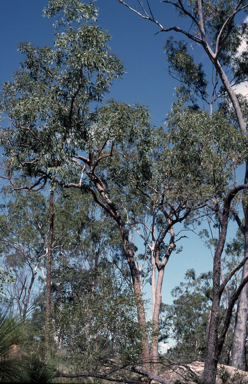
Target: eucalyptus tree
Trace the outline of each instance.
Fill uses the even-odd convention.
[[[188,20],[188,28],[182,29],[179,24],[173,26],[165,25],[156,19],[148,0],[147,8],[138,0],[139,9],[134,8],[129,1],[117,0],[139,16],[156,24],[159,32],[177,32],[202,48],[206,53],[210,63],[214,70],[211,80],[212,88],[209,99],[207,93],[210,88],[208,84],[201,64],[195,64],[192,58],[188,53],[186,43],[182,41],[176,42],[173,38],[169,38],[165,47],[169,60],[169,68],[171,72],[176,71],[176,77],[185,83],[180,90],[189,93],[195,101],[196,96],[203,98],[210,106],[210,114],[213,110],[213,104],[225,94],[231,102],[235,113],[238,128],[246,137],[246,122],[242,108],[242,104],[236,94],[235,86],[247,81],[247,51],[242,49],[241,43],[247,41],[247,22],[245,21],[239,25],[234,19],[239,15],[244,17],[248,6],[247,1],[222,1],[210,2],[199,0],[192,2],[172,1],[166,0],[161,3],[175,10],[176,15],[183,16]],[[246,322],[248,311],[247,286],[242,290],[239,300],[236,325],[234,335],[232,358],[232,366],[242,366],[246,328]],[[244,235],[247,244],[247,213],[246,192],[244,192],[243,210],[245,218]],[[243,270],[243,277],[247,276],[248,263],[245,263]],[[247,181],[247,165],[246,163],[245,182]],[[247,245],[245,245],[245,253],[247,253]]]
[[[122,74],[122,64],[109,50],[107,43],[109,36],[94,24],[97,12],[93,4],[73,3],[69,1],[62,5],[58,2],[51,0],[44,12],[46,16],[51,17],[59,14],[63,16],[54,23],[55,31],[55,50],[50,47],[35,47],[30,43],[20,43],[19,51],[26,55],[26,61],[22,63],[22,69],[14,75],[12,83],[6,83],[3,89],[2,108],[10,122],[10,126],[5,126],[1,132],[1,142],[5,148],[7,159],[2,167],[7,171],[3,178],[10,180],[14,170],[22,170],[23,174],[33,180],[33,184],[24,183],[20,186],[14,185],[12,179],[11,184],[15,190],[25,189],[35,191],[44,188],[47,182],[51,183],[50,200],[50,245],[48,249],[48,279],[50,269],[53,220],[53,199],[54,179],[57,173],[57,168],[61,164],[60,170],[65,172],[67,159],[74,153],[74,149],[70,141],[77,126],[79,135],[83,134],[84,127],[89,123],[89,111],[88,106],[90,102],[101,101],[108,90],[112,80]],[[49,315],[50,288],[52,284],[47,284],[47,320]],[[77,117],[75,122],[75,105],[77,110]],[[7,147],[8,136],[11,140]],[[83,26],[82,20],[87,21]]]
[[[156,145],[153,154],[153,167],[146,168],[153,172],[149,179],[139,179],[136,175],[136,168],[138,164],[133,162],[132,156],[123,153],[123,166],[113,164],[113,170],[121,182],[119,175],[123,173],[122,179],[126,185],[129,176],[131,182],[130,187],[132,191],[132,184],[146,199],[146,205],[150,198],[150,211],[155,201],[168,221],[158,237],[155,261],[158,271],[158,278],[157,291],[155,296],[156,314],[154,309],[153,318],[153,353],[152,357],[156,358],[158,339],[158,330],[159,311],[161,303],[161,290],[163,278],[164,268],[175,245],[175,239],[173,225],[185,219],[191,213],[215,198],[219,201],[218,212],[221,228],[220,235],[215,252],[213,276],[214,280],[213,309],[212,307],[207,353],[206,367],[211,367],[210,381],[215,379],[215,361],[217,362],[221,352],[230,321],[233,307],[247,279],[242,282],[232,296],[219,339],[217,334],[220,312],[220,299],[226,285],[236,271],[242,267],[247,259],[246,256],[231,272],[220,285],[220,271],[221,257],[226,237],[226,233],[232,200],[248,185],[244,184],[238,185],[231,183],[236,166],[240,163],[240,158],[246,154],[244,148],[244,138],[242,133],[236,134],[236,128],[230,125],[221,112],[217,112],[210,117],[207,113],[186,108],[181,104],[175,104],[168,119],[170,129],[168,134],[159,133],[156,138],[154,129],[152,142]],[[171,236],[168,247],[165,252],[160,248],[164,237],[169,231]],[[164,258],[159,259],[164,252]],[[138,219],[136,223],[142,222]],[[144,237],[146,244],[148,240]],[[164,141],[160,139],[164,137]]]
[[[44,188],[49,181],[54,189],[57,184],[64,189],[72,188],[91,193],[95,201],[116,222],[122,240],[123,250],[131,275],[135,296],[139,326],[143,334],[141,341],[142,361],[145,367],[149,368],[149,353],[148,338],[140,275],[129,238],[129,229],[126,222],[126,213],[123,207],[122,194],[130,189],[147,188],[149,181],[156,180],[160,183],[158,172],[154,166],[156,158],[163,159],[165,167],[162,175],[172,183],[170,193],[178,201],[184,201],[183,191],[189,186],[194,189],[199,183],[203,184],[203,190],[199,192],[198,199],[206,199],[212,188],[208,189],[210,176],[203,177],[201,171],[201,164],[196,162],[200,151],[194,153],[193,169],[189,167],[189,157],[184,165],[179,162],[181,151],[180,146],[170,151],[169,140],[161,141],[161,132],[150,125],[148,110],[140,105],[133,106],[112,101],[100,108],[90,111],[90,103],[101,102],[113,80],[121,75],[123,71],[121,62],[107,48],[108,35],[95,25],[96,17],[96,10],[92,3],[86,5],[80,1],[66,1],[50,0],[44,14],[49,17],[55,17],[55,47],[35,47],[29,43],[21,43],[19,50],[27,56],[20,71],[16,72],[11,83],[4,84],[3,88],[1,106],[9,121],[8,125],[4,124],[0,134],[5,156],[3,166],[5,173],[2,177],[9,181],[14,190],[23,189],[34,191]],[[32,180],[28,186],[24,178],[22,186],[15,184],[14,178],[16,172],[21,172],[23,176]],[[205,116],[194,114],[196,126],[202,120],[212,123]],[[172,170],[176,163],[180,171],[174,174]],[[195,199],[189,190],[188,200]],[[220,117],[219,124],[222,127],[223,121]],[[196,177],[199,171],[201,177]],[[218,184],[212,187],[218,189]]]
[[[55,50],[49,47],[37,48],[28,43],[21,44],[20,51],[28,57],[22,65],[22,70],[15,75],[12,83],[4,84],[2,101],[3,109],[10,119],[10,125],[2,129],[1,140],[7,158],[5,162],[6,176],[2,176],[10,181],[14,189],[25,188],[14,185],[12,177],[13,172],[21,169],[24,174],[33,178],[33,184],[27,189],[34,190],[44,187],[48,180],[58,183],[64,187],[74,187],[91,191],[96,198],[95,190],[84,184],[78,174],[83,172],[86,165],[90,168],[88,175],[91,181],[102,194],[102,181],[95,176],[95,167],[99,162],[98,153],[112,140],[119,137],[120,146],[125,136],[125,124],[129,124],[130,137],[132,133],[141,136],[143,127],[148,123],[147,112],[139,106],[132,108],[123,104],[103,107],[99,113],[89,111],[90,102],[102,101],[104,94],[108,90],[112,80],[122,74],[122,66],[119,60],[109,52],[107,45],[108,35],[92,23],[96,20],[96,10],[92,4],[88,5],[79,2],[64,1],[63,5],[55,1],[50,1],[45,11],[47,16],[58,16],[55,26],[56,31]],[[127,235],[120,217],[109,208],[105,210],[117,221],[122,234],[125,253],[131,270],[137,302],[140,326],[145,327],[145,315],[138,272],[134,264],[132,252],[129,246]],[[144,336],[143,349],[143,359],[146,363],[149,359],[148,339]],[[103,119],[111,121],[112,127],[104,126]],[[89,22],[78,28],[78,22],[84,19]],[[83,153],[88,150],[89,160],[77,153]],[[79,161],[86,159],[85,166],[80,166]],[[104,209],[108,206],[100,204]]]
[[[144,330],[144,339],[142,343],[142,357],[145,364],[149,362],[149,352],[144,309],[139,274],[135,265],[125,226],[117,208],[104,192],[105,187],[103,181],[96,174],[95,169],[99,162],[113,155],[114,140],[122,149],[125,143],[137,140],[143,143],[138,155],[139,167],[139,176],[148,171],[146,159],[141,157],[146,151],[148,157],[150,141],[148,137],[142,137],[145,130],[149,135],[149,125],[148,112],[140,106],[131,107],[123,104],[113,103],[96,111],[91,112],[89,106],[91,102],[101,102],[112,81],[123,73],[122,64],[109,50],[107,43],[109,36],[94,24],[97,12],[93,4],[87,5],[79,1],[73,2],[68,0],[62,4],[58,1],[50,1],[44,15],[58,18],[55,22],[55,48],[47,47],[35,47],[30,43],[22,43],[18,49],[27,56],[22,65],[22,69],[13,76],[13,82],[4,84],[2,95],[2,109],[6,114],[10,124],[3,126],[1,133],[1,142],[6,156],[3,166],[6,173],[2,177],[10,182],[14,190],[24,189],[35,191],[44,188],[48,181],[55,187],[56,182],[63,187],[74,188],[91,191],[97,203],[117,222],[123,241],[124,252],[131,271],[138,311],[139,324]],[[31,185],[23,184],[23,186],[16,185],[13,178],[18,170],[32,180]],[[89,184],[82,181],[84,170],[90,180]],[[101,154],[106,145],[109,154]],[[106,204],[99,200],[98,193]],[[85,20],[84,25],[77,24]]]
[[[211,119],[206,112],[189,110],[180,104],[174,104],[167,120],[168,133],[162,132],[158,135],[153,164],[152,177],[147,181],[141,181],[132,177],[132,185],[128,196],[134,187],[142,196],[146,209],[140,212],[129,204],[126,208],[128,216],[128,224],[143,240],[149,251],[152,268],[152,276],[151,280],[152,290],[152,324],[153,328],[151,352],[151,359],[155,364],[158,360],[159,318],[162,296],[161,297],[164,271],[172,252],[176,249],[176,243],[181,239],[180,230],[176,234],[176,227],[187,220],[192,223],[197,217],[204,214],[202,210],[210,200],[222,193],[229,183],[235,167],[239,162],[238,155],[235,161],[230,156],[230,148],[235,148],[240,154],[242,136],[230,141],[235,131],[221,113],[214,114]],[[227,135],[223,141],[223,131]],[[135,170],[135,164],[131,168]]]
[[[5,174],[2,178],[9,181],[14,190],[26,189],[30,191],[41,190],[49,181],[54,189],[57,184],[63,188],[77,188],[85,192],[90,191],[96,201],[116,222],[121,233],[124,251],[131,273],[134,289],[139,323],[144,333],[141,343],[143,364],[148,364],[149,352],[144,308],[138,270],[135,265],[125,226],[119,211],[106,192],[106,172],[100,169],[101,177],[97,176],[96,167],[121,150],[127,145],[126,154],[132,142],[136,142],[140,147],[137,160],[140,168],[137,167],[139,178],[149,171],[148,157],[150,142],[149,134],[151,130],[148,111],[140,106],[132,106],[113,102],[102,108],[90,112],[90,103],[101,102],[111,83],[123,73],[122,63],[111,53],[107,43],[110,37],[95,24],[97,11],[93,4],[85,4],[80,1],[66,1],[62,3],[56,0],[50,0],[44,14],[49,17],[55,17],[55,47],[35,47],[30,43],[22,43],[18,49],[27,57],[21,65],[21,70],[16,72],[11,83],[7,83],[3,86],[1,106],[3,111],[9,120],[9,124],[4,124],[0,135],[5,157],[3,167]],[[16,171],[31,179],[31,185],[24,182],[22,186],[15,184],[14,178]],[[87,174],[87,180],[82,179]],[[119,146],[115,152],[115,145]],[[147,157],[143,156],[147,152]]]
[[[204,374],[204,382],[209,383],[215,381],[217,362],[221,353],[226,335],[230,322],[233,308],[241,291],[248,279],[247,276],[233,293],[228,307],[223,326],[218,335],[218,328],[220,316],[220,301],[226,285],[235,273],[238,270],[243,266],[247,259],[246,255],[233,269],[224,279],[222,283],[220,282],[221,274],[221,258],[226,238],[226,233],[231,209],[231,205],[234,199],[237,198],[239,192],[247,188],[247,184],[236,185],[235,166],[246,156],[245,142],[245,138],[242,133],[236,132],[235,126],[231,126],[225,118],[220,110],[210,116],[205,112],[198,111],[194,112],[191,108],[187,108],[183,114],[175,103],[170,119],[170,123],[172,128],[172,137],[180,134],[180,139],[181,151],[185,153],[186,159],[190,159],[192,155],[191,151],[199,154],[202,158],[198,164],[200,169],[197,173],[200,181],[207,185],[212,184],[216,189],[206,204],[208,208],[214,204],[214,210],[220,226],[219,237],[215,247],[213,267],[213,294],[212,305],[207,342],[207,347]],[[199,136],[194,134],[194,130],[199,131]],[[204,120],[199,118],[205,116]],[[201,192],[199,188],[200,196]]]
[[[211,118],[206,113],[185,108],[182,104],[175,104],[167,121],[170,132],[166,133],[159,129],[150,131],[148,126],[143,130],[143,134],[134,141],[134,134],[131,130],[132,142],[126,142],[125,146],[119,146],[117,141],[109,143],[101,136],[104,145],[99,145],[95,163],[91,163],[90,157],[78,156],[78,159],[91,166],[94,171],[96,189],[92,190],[96,201],[112,214],[116,212],[122,219],[123,226],[120,231],[130,237],[129,228],[136,230],[142,237],[146,246],[150,241],[151,261],[158,271],[158,280],[155,294],[155,279],[154,272],[152,277],[153,297],[153,333],[151,357],[153,362],[157,362],[157,357],[159,330],[159,316],[164,269],[175,246],[174,224],[181,222],[205,205],[210,200],[219,195],[225,196],[225,191],[230,192],[230,179],[236,166],[240,161],[243,139],[242,133],[234,137],[235,128],[229,125],[222,112],[215,113]],[[145,231],[139,230],[137,226],[142,226],[150,232],[151,238],[145,235]],[[145,216],[150,217],[151,229],[144,221]],[[110,122],[99,120],[104,127],[111,126]],[[242,185],[235,188],[235,195],[246,186]],[[230,151],[234,147],[236,151],[236,158],[230,155]],[[149,153],[146,142],[149,136],[151,145]],[[139,173],[142,165],[148,174]],[[165,238],[169,233],[168,246],[164,242]],[[142,164],[136,161],[142,153]],[[159,231],[157,237],[155,233],[156,226]],[[105,164],[102,173],[101,163]],[[147,257],[145,253],[142,265]],[[136,269],[140,270],[136,261]],[[113,190],[113,182],[116,184]]]

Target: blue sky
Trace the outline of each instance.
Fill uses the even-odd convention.
[[[154,35],[157,31],[157,27],[153,24],[139,18],[115,0],[97,0],[96,5],[99,9],[99,16],[98,25],[109,32],[112,38],[109,44],[113,53],[117,54],[124,63],[126,73],[121,80],[115,82],[109,96],[130,103],[138,102],[149,106],[152,116],[152,122],[157,125],[163,125],[166,115],[170,108],[173,99],[174,87],[178,84],[167,73],[166,56],[162,49],[169,35],[165,34]],[[10,0],[0,0],[0,10],[2,17],[0,28],[0,45],[1,49],[0,72],[0,83],[11,79],[11,74],[17,69],[22,58],[21,54],[17,52],[18,42],[27,40],[31,41],[36,45],[42,46],[48,44],[53,45],[53,30],[51,20],[42,17],[42,10],[47,4],[47,0]],[[161,9],[161,5],[158,0],[158,5],[154,8],[155,16]],[[170,15],[166,17],[172,22]],[[180,22],[185,20],[180,18]]]
[[[107,29],[112,38],[109,44],[113,53],[117,54],[124,63],[126,73],[121,80],[115,82],[110,93],[107,98],[111,97],[131,104],[138,102],[149,106],[152,117],[152,123],[158,126],[164,124],[164,120],[173,102],[174,88],[178,83],[170,77],[167,71],[166,57],[163,51],[163,47],[169,35],[162,33],[155,35],[157,31],[156,26],[138,17],[115,0],[97,0],[96,5],[99,9],[99,18],[98,23],[103,29]],[[47,4],[47,0],[1,0],[0,5],[1,22],[0,27],[0,46],[1,50],[0,69],[0,83],[11,80],[11,74],[19,68],[19,64],[24,58],[17,50],[18,42],[28,40],[40,46],[53,44],[53,30],[51,20],[42,17],[42,10]],[[171,300],[170,291],[181,282],[187,269],[194,267],[197,273],[210,270],[212,266],[212,257],[209,251],[204,248],[203,243],[195,234],[188,233],[189,238],[182,241],[185,250],[179,254],[173,254],[166,268],[165,273],[163,291],[163,301],[169,304]],[[177,23],[176,17],[169,8],[157,1],[151,1],[154,6],[154,15],[162,18],[165,24],[173,25]],[[194,50],[200,60],[204,63],[206,55],[195,45]],[[234,236],[236,231],[235,227],[231,227],[229,239]],[[185,19],[180,18],[180,24],[185,23]]]

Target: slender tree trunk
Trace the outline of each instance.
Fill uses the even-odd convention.
[[[230,192],[224,201],[223,214],[220,219],[221,225],[221,230],[218,243],[215,252],[213,270],[213,298],[211,312],[211,317],[207,338],[207,351],[204,368],[203,379],[204,384],[215,384],[216,382],[217,365],[219,357],[221,353],[227,331],[230,323],[233,307],[241,292],[244,285],[248,280],[248,276],[246,277],[232,296],[229,303],[223,328],[220,336],[218,336],[219,316],[219,306],[221,295],[225,287],[220,285],[221,267],[221,258],[226,238],[227,228],[231,202],[239,190],[243,189],[243,185],[241,185]]]
[[[240,129],[243,134],[246,134],[246,124],[244,120],[240,105],[236,95],[229,81],[227,76],[224,71],[218,59],[216,61],[213,57],[209,52],[207,49],[207,51],[208,55],[213,63],[219,75],[224,86],[233,105]]]
[[[230,205],[228,206],[225,202],[224,207],[224,212],[222,217],[221,230],[218,243],[215,252],[213,266],[213,299],[212,304],[210,321],[208,330],[207,335],[207,350],[204,367],[203,380],[204,384],[215,384],[216,382],[217,366],[219,354],[218,347],[218,337],[219,315],[220,291],[221,264],[221,258],[226,238],[227,227],[228,223],[229,209]]]
[[[123,221],[120,213],[118,209],[105,192],[105,188],[102,182],[100,182],[98,176],[88,174],[94,183],[99,193],[107,205],[103,204],[99,199],[92,188],[91,191],[95,200],[101,207],[105,209],[116,222],[119,228],[122,238],[122,242],[124,253],[130,269],[134,290],[136,306],[137,310],[139,327],[142,335],[141,342],[141,353],[142,365],[145,370],[150,370],[150,358],[148,338],[148,333],[146,327],[146,321],[144,305],[142,294],[142,287],[140,277],[140,273],[135,263],[133,253],[131,249],[127,232]]]
[[[219,318],[219,302],[218,297],[216,294],[213,300],[211,314],[211,318],[209,328],[207,346],[207,354],[205,359],[204,372],[203,378],[204,384],[215,384],[216,380],[217,368],[218,359],[217,354],[218,330]]]
[[[248,311],[248,287],[246,284],[242,291],[238,301],[238,306],[236,316],[235,326],[232,349],[232,366],[236,368],[243,368],[244,350],[246,334],[246,327]],[[228,93],[233,105],[241,131],[246,135],[246,124],[245,124],[240,106],[236,96],[224,72],[219,63],[216,67],[220,75],[222,81]],[[248,206],[246,200],[244,209],[245,217],[245,256],[248,256]],[[246,261],[243,270],[242,278],[243,280],[248,273],[248,261]],[[248,180],[248,162],[246,160],[245,184]],[[247,190],[244,193],[247,201]]]
[[[152,253],[151,251],[152,263],[152,320],[154,316],[155,305],[156,297],[156,271],[155,254],[155,247],[153,243]]]
[[[204,380],[204,384],[215,384],[216,379],[218,358],[217,357],[218,334],[219,316],[219,278],[220,274],[218,273],[219,265],[219,255],[215,256],[214,265],[214,279],[213,298],[211,312],[211,316],[208,330],[207,335],[207,352],[205,360],[203,380]]]
[[[156,374],[157,372],[158,365],[155,363],[158,363],[159,359],[158,350],[159,328],[159,316],[162,298],[161,292],[162,288],[164,273],[164,265],[158,272],[158,278],[156,288],[154,310],[152,321],[152,336],[151,357],[151,361],[153,363],[154,371]]]
[[[242,290],[238,300],[238,304],[235,322],[235,326],[233,338],[232,351],[232,362],[231,364],[233,367],[242,369],[243,367],[244,355],[246,335],[247,319],[248,313],[248,285],[246,284]],[[247,201],[248,197],[248,193],[246,189],[244,192],[244,199],[245,199],[243,207],[245,219],[244,232],[245,247],[244,252],[244,257],[248,256],[248,203]],[[248,274],[248,260],[244,263],[242,275],[242,281]],[[248,180],[248,162],[246,162],[245,184]]]
[[[47,271],[46,292],[46,305],[45,326],[45,357],[47,357],[49,346],[49,339],[50,321],[50,317],[51,295],[51,270],[52,248],[53,237],[54,221],[54,193],[51,189],[50,193],[49,208],[49,238],[48,242],[47,263]]]
[[[233,367],[243,369],[244,352],[245,348],[246,333],[248,310],[248,285],[246,284],[242,290],[238,302],[238,306],[236,315],[235,326],[232,348],[232,362],[231,364]],[[248,256],[248,232],[246,229],[245,234],[245,256]],[[248,274],[248,261],[246,261],[243,268],[242,281]]]
[[[150,359],[148,339],[148,335],[146,327],[146,321],[145,312],[142,294],[142,288],[138,269],[137,269],[130,246],[127,233],[121,221],[120,224],[120,230],[122,235],[123,241],[123,247],[130,269],[134,290],[136,304],[138,316],[138,321],[142,335],[141,344],[142,366],[143,364],[144,369],[149,370],[150,368]]]

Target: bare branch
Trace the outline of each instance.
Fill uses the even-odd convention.
[[[239,7],[243,2],[243,0],[240,1],[240,2],[236,4],[234,11],[225,21],[222,26],[216,40],[216,47],[215,52],[216,58],[218,57],[220,53],[223,48],[226,41],[231,32],[232,29],[231,24],[236,14],[248,7],[248,5],[246,5],[238,9]],[[224,29],[227,25],[227,31],[221,42],[219,47],[219,42]]]
[[[160,2],[165,3],[171,4],[176,7],[183,11],[184,14],[190,17],[195,24],[199,27],[199,25],[197,19],[189,12],[185,9],[181,0],[179,0],[180,7],[178,4],[177,4],[171,1],[167,0],[164,0]]]
[[[228,282],[232,277],[245,263],[248,259],[248,255],[247,257],[244,257],[238,265],[229,273],[223,281],[219,288],[219,296],[220,298],[222,294],[225,287]]]
[[[28,127],[23,127],[21,124],[20,127],[21,129],[29,131],[34,138],[34,139],[38,141],[42,144],[44,145],[44,141],[43,143],[34,133],[30,128],[30,127],[32,123],[33,122],[31,122]]]
[[[220,354],[225,338],[225,336],[229,326],[232,314],[232,311],[235,304],[242,290],[247,283],[248,281],[248,274],[242,281],[238,288],[234,293],[230,299],[229,304],[229,306],[227,310],[225,319],[221,334],[220,335],[218,339],[218,353]]]
[[[114,212],[106,205],[99,199],[96,193],[92,187],[90,187],[90,190],[94,198],[94,199],[96,202],[98,204],[110,214],[114,219],[115,220],[116,220],[116,216]]]
[[[136,10],[130,6],[125,2],[122,0],[117,0],[118,2],[122,4],[135,13],[142,18],[150,21],[156,24],[160,29],[155,35],[161,32],[167,32],[172,31],[179,32],[185,35],[194,41],[202,45],[206,43],[201,39],[187,32],[176,26],[168,28],[164,28],[157,20],[152,18],[148,15],[144,15]]]
[[[198,25],[201,35],[201,37],[202,41],[206,42],[206,35],[204,27],[203,17],[202,0],[197,0],[197,7],[199,23]]]
[[[108,381],[121,383],[136,384],[143,384],[143,382],[135,380],[113,378],[111,378],[105,375],[96,374],[88,372],[86,373],[71,374],[67,374],[60,372],[59,372],[53,377],[63,377],[70,378],[85,377],[89,377],[100,378]]]

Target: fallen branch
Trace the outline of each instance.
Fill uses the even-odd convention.
[[[57,377],[75,378],[80,377],[89,377],[100,378],[108,381],[115,382],[131,384],[144,384],[143,382],[135,380],[129,379],[122,379],[112,378],[105,375],[96,374],[88,372],[84,373],[72,374],[66,374],[61,372],[57,372],[54,376],[54,378]],[[168,382],[167,382],[164,384],[173,384]]]

